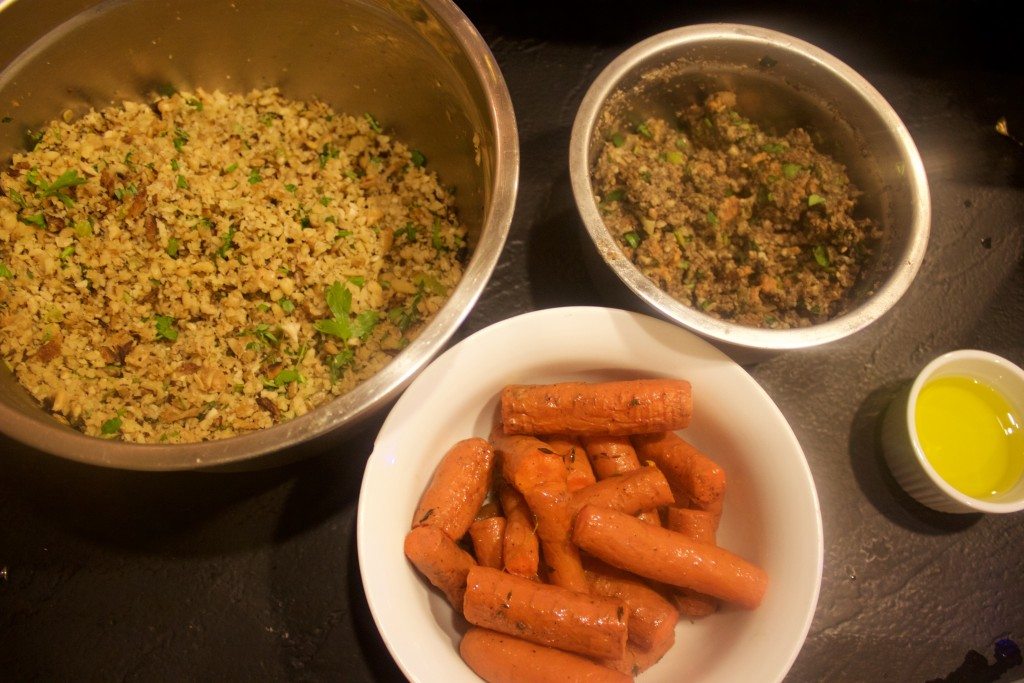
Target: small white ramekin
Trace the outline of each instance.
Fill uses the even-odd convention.
[[[930,380],[947,376],[967,376],[985,383],[1003,395],[1019,415],[1024,415],[1024,370],[1006,359],[991,353],[975,350],[957,350],[939,356],[923,368],[913,383],[898,394],[887,409],[882,426],[882,442],[884,455],[897,482],[917,501],[939,511],[955,513],[1009,513],[1024,510],[1024,476],[1010,490],[990,498],[976,498],[960,492],[942,478],[924,455],[915,425],[915,412],[918,396],[923,386]]]

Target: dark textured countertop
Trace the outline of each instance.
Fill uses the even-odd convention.
[[[999,117],[1024,141],[1024,72],[1015,22],[990,5],[945,2],[839,3],[774,3],[770,6],[669,3],[496,3],[477,0],[460,3],[486,38],[503,70],[516,109],[523,151],[519,200],[508,244],[492,280],[455,340],[513,314],[560,305],[608,303],[588,278],[567,173],[568,140],[574,112],[592,78],[627,44],[666,28],[707,21],[739,21],[783,30],[823,47],[861,72],[894,105],[919,146],[932,187],[933,227],[928,252],[916,282],[894,311],[846,341],[815,350],[785,353],[747,367],[790,421],[807,456],[820,498],[826,541],[821,596],[810,633],[788,679],[795,681],[922,681],[933,680],[997,681],[996,644],[1002,637],[1024,644],[1023,516],[944,515],[921,507],[898,490],[879,455],[878,418],[896,389],[934,356],[957,347],[989,350],[1024,365],[1024,146],[994,131]],[[96,469],[51,458],[0,436],[0,680],[402,680],[377,633],[362,592],[355,549],[355,519],[359,482],[379,419],[363,435],[304,462],[260,472],[151,474]],[[1024,679],[1019,665],[997,680]]]

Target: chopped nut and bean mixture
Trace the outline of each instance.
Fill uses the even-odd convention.
[[[640,270],[675,299],[721,319],[759,328],[795,328],[823,322],[843,312],[850,292],[881,233],[874,221],[853,217],[858,194],[842,165],[816,150],[807,131],[795,128],[781,137],[768,134],[736,111],[736,95],[728,91],[711,94],[704,103],[680,112],[676,121],[649,118],[630,129],[612,133],[594,168],[594,186],[605,224]]]
[[[16,154],[0,175],[0,353],[22,385],[59,419],[91,435],[135,442],[192,442],[231,436],[298,417],[373,375],[414,338],[428,318],[440,308],[461,278],[467,243],[451,197],[428,168],[426,156],[392,138],[372,115],[354,117],[333,112],[325,103],[289,101],[273,89],[238,95],[200,91],[163,96],[150,103],[127,102],[74,119],[70,114],[42,129],[32,150]]]

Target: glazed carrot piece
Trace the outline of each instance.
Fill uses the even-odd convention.
[[[676,493],[680,503],[685,501],[684,495],[692,501],[696,507],[704,508],[719,505],[725,493],[726,485],[725,471],[699,450],[672,432],[660,433],[638,435],[631,437],[638,456],[642,461],[650,460],[665,474]]]
[[[700,510],[672,507],[667,507],[666,512],[666,528],[684,535],[697,542],[716,545],[716,533],[720,517],[718,513]],[[676,605],[681,613],[692,618],[702,618],[718,610],[718,599],[688,588],[677,588],[673,596]]]
[[[662,649],[666,641],[670,643],[674,641],[674,631],[679,615],[677,609],[664,597],[639,578],[603,563],[588,565],[587,576],[593,594],[620,599],[624,602],[629,613],[628,642],[640,650],[645,651],[655,648]]]
[[[510,436],[503,434],[500,427],[495,428],[492,438],[493,445],[501,456],[503,478],[521,493],[536,519],[536,532],[540,543],[548,580],[558,586],[581,592],[588,590],[577,547],[570,542],[572,518],[570,513],[566,471],[562,459],[543,442],[531,436]]]
[[[481,678],[488,683],[564,683],[568,681],[576,683],[629,683],[633,677],[609,669],[581,656],[533,643],[487,629],[470,628],[460,643],[460,654],[469,667]]]
[[[674,632],[671,638],[663,641],[656,647],[645,650],[628,643],[624,656],[615,660],[601,660],[603,665],[620,673],[630,676],[636,676],[647,670],[659,661],[675,643]]]
[[[570,382],[546,385],[508,385],[501,393],[501,418],[507,434],[535,434],[624,435],[682,429],[688,425],[692,411],[691,384],[684,380],[660,379],[643,379],[600,383]]]
[[[482,438],[470,438],[459,441],[448,450],[437,467],[429,484],[423,494],[413,517],[412,526],[428,525],[442,529],[452,540],[458,540],[466,534],[489,490],[494,462],[494,453],[490,444]]]
[[[586,506],[577,514],[572,537],[581,549],[608,563],[643,577],[675,586],[690,588],[748,608],[759,606],[767,587],[768,578],[763,569],[720,547],[695,542],[682,534],[648,524],[628,514],[594,506]]]
[[[541,440],[547,443],[549,447],[562,457],[567,471],[567,486],[570,493],[595,483],[596,479],[587,452],[575,436],[543,436]]]
[[[624,654],[628,631],[628,614],[621,600],[584,594],[553,585],[535,582],[486,567],[474,566],[468,573],[463,608],[464,617],[472,624],[521,638],[539,644],[602,659],[616,659]]]
[[[627,436],[582,436],[580,440],[589,457],[595,476],[599,480],[633,471],[640,468],[640,463],[632,444]]]
[[[498,488],[498,493],[505,516],[506,522],[502,548],[502,555],[505,570],[512,574],[531,579],[537,579],[539,567],[539,542],[536,534],[533,516],[521,494],[502,480]]]
[[[628,436],[582,436],[581,442],[587,450],[597,479],[601,480],[639,470],[641,465]],[[637,516],[646,522],[657,525],[661,525],[661,519],[656,509],[640,511]]]
[[[667,479],[656,467],[644,467],[632,472],[607,478],[573,494],[569,507],[574,516],[584,505],[590,505],[617,510],[630,514],[634,514],[660,506],[673,504],[675,500]]]
[[[477,564],[470,555],[459,547],[452,539],[439,528],[431,526],[420,526],[412,529],[406,536],[404,546],[405,555],[413,564],[432,584],[443,592],[455,609],[461,612],[468,571]]]
[[[505,535],[506,521],[504,517],[493,516],[474,521],[470,527],[469,532],[477,562],[481,565],[498,569],[503,568],[503,544]]]

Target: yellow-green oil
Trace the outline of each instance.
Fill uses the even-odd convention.
[[[965,376],[947,376],[928,381],[919,393],[915,409],[917,435],[925,455],[938,474],[957,490],[976,498],[985,498],[1005,492],[1014,486],[1024,472],[1024,432],[1021,428],[1021,418],[1001,393],[982,382]]]

